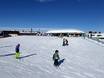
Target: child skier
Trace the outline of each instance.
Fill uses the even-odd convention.
[[[20,56],[20,52],[19,50],[20,48],[20,44],[17,44],[15,49],[16,53],[16,58],[17,60]]]
[[[55,66],[59,66],[59,61],[58,61],[60,58],[58,52],[60,51],[56,50],[55,49],[55,53],[53,55],[54,64]]]

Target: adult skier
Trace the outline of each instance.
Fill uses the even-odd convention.
[[[68,45],[68,40],[66,38],[66,44],[64,44],[68,46],[69,44]]]
[[[17,60],[20,56],[20,50],[19,52],[20,48],[20,44],[17,44],[15,49],[16,53],[16,58]]]
[[[63,46],[67,45],[66,44],[66,40],[67,39],[63,38]]]
[[[68,40],[64,38],[63,41],[63,46],[64,46],[68,45],[66,46],[70,45],[68,44]]]
[[[57,50],[55,50],[55,53],[53,55],[54,64],[55,66],[59,66],[59,60],[60,58],[58,53],[60,52]]]

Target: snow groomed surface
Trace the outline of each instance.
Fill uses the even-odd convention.
[[[88,39],[78,38],[67,38],[69,42],[69,46],[62,46],[62,38],[54,37],[48,37],[30,36],[20,36],[16,37],[13,37],[0,39],[0,78],[104,78],[104,46],[101,44],[100,44]],[[59,68],[54,67],[53,64],[52,56],[54,52],[57,48],[60,52],[59,53],[61,59],[64,59],[65,57],[65,61],[59,66]],[[19,42],[21,45],[20,50],[22,59],[15,59],[15,54],[14,56],[15,51],[15,47]]]

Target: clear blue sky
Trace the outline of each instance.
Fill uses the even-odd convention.
[[[104,31],[104,0],[0,0],[0,27],[27,27],[44,28],[72,28],[86,30],[91,30]]]

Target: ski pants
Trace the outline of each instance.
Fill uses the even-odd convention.
[[[54,61],[54,65],[57,66],[59,65],[58,60],[59,59],[55,59]]]
[[[20,56],[20,52],[16,52],[16,58],[19,58]]]

